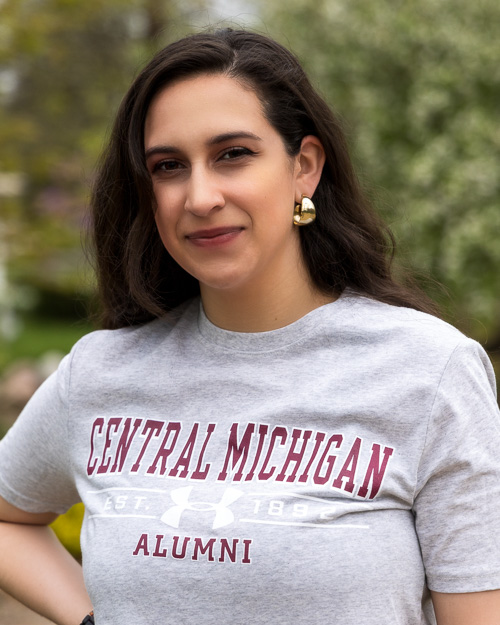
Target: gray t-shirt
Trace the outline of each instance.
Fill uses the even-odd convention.
[[[80,340],[55,374],[41,387],[0,446],[0,494],[16,506],[32,512],[62,512],[80,499],[87,506],[82,535],[84,573],[99,625],[130,623],[176,625],[322,625],[428,625],[435,622],[428,591],[465,592],[500,588],[500,420],[491,365],[481,347],[442,321],[409,309],[393,307],[347,292],[338,301],[315,310],[286,328],[258,334],[233,333],[211,325],[196,299],[175,316],[136,328],[92,333]]]

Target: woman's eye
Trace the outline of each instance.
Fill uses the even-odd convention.
[[[163,160],[154,164],[152,169],[152,173],[159,172],[169,172],[174,171],[181,168],[183,166],[178,161],[172,160]]]
[[[220,160],[230,160],[254,154],[255,153],[247,148],[241,147],[234,147],[225,151],[222,155]]]

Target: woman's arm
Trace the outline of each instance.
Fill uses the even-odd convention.
[[[438,625],[500,625],[500,590],[492,590],[492,591],[469,593],[454,594],[448,593],[431,592]]]
[[[63,547],[47,524],[53,521],[57,515],[51,514],[30,514],[16,508],[0,497],[0,582],[0,587],[30,608],[59,625],[78,625],[92,608],[84,583],[81,566]]]

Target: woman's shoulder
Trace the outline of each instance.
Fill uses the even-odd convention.
[[[345,296],[344,308],[341,323],[343,327],[343,342],[346,350],[359,354],[374,366],[376,364],[402,376],[410,374],[421,381],[436,385],[445,373],[455,379],[471,375],[484,379],[488,386],[495,389],[495,378],[491,362],[483,347],[477,341],[468,337],[452,325],[432,315],[409,308],[390,305],[356,293],[350,293]]]
[[[459,347],[467,347],[474,350],[481,347],[476,341],[468,337],[458,329],[449,323],[433,315],[410,308],[385,303],[362,294],[351,291],[346,294],[344,308],[351,330],[368,343],[373,342],[387,345],[397,344],[415,357],[420,353],[430,354],[435,353],[450,354]]]
[[[176,327],[182,322],[184,326],[188,326],[196,319],[199,304],[197,299],[187,302],[162,317],[143,324],[113,329],[104,329],[96,330],[85,335],[76,343],[71,351],[70,357],[74,360],[86,359],[91,360],[112,359],[116,361],[123,357],[129,359],[149,353],[156,347],[166,341]]]

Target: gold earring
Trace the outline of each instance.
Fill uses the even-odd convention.
[[[310,198],[302,194],[302,199],[300,204],[295,205],[293,221],[295,225],[302,226],[307,225],[311,223],[315,220],[316,216],[316,212],[314,204]]]

